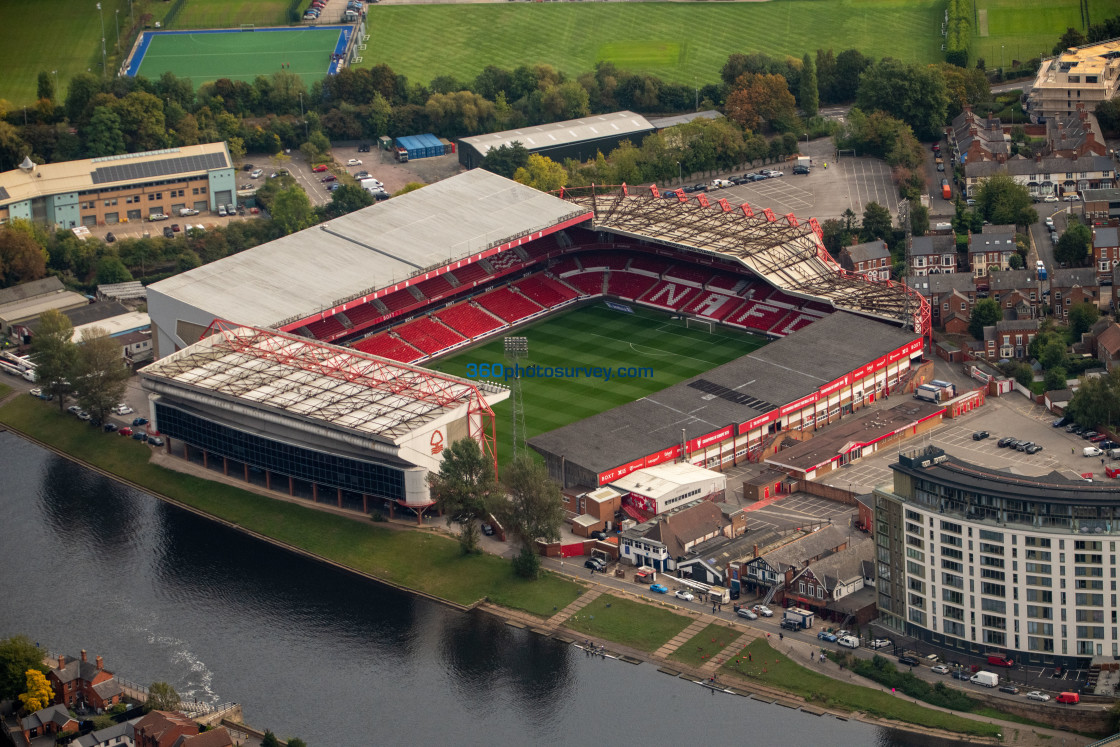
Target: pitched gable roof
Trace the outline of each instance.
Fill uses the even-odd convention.
[[[1113,323],[1098,336],[1098,347],[1107,350],[1110,356],[1115,356],[1120,350],[1120,325]]]
[[[21,719],[21,726],[24,730],[37,729],[52,723],[60,728],[75,720],[69,714],[68,708],[60,703],[37,711]]]
[[[872,560],[874,556],[874,539],[866,538],[857,541],[847,549],[834,553],[811,564],[804,572],[810,572],[830,593],[840,583],[845,583],[864,576],[864,563]]]
[[[779,547],[761,556],[771,567],[783,572],[786,568],[798,568],[805,565],[811,559],[831,551],[848,542],[848,532],[846,528],[830,525]]]
[[[647,537],[658,540],[667,546],[671,557],[683,557],[686,545],[714,532],[721,531],[729,522],[719,507],[709,501],[702,501],[695,505],[665,517],[657,523]]]

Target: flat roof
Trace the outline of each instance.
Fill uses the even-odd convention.
[[[663,495],[682,486],[697,482],[721,478],[726,482],[726,475],[687,463],[679,462],[658,465],[634,471],[611,482],[611,486],[617,489],[653,497]]]
[[[151,321],[149,315],[145,312],[129,312],[74,327],[73,341],[80,341],[82,333],[86,330],[94,328],[99,328],[109,336],[113,337],[151,327]]]
[[[566,201],[481,169],[475,169],[271,242],[243,251],[151,285],[149,290],[213,313],[215,317],[243,324],[269,326],[306,317],[400,281],[582,215],[588,212]]]
[[[54,293],[32,297],[24,300],[7,304],[0,308],[0,321],[13,323],[36,318],[44,312],[51,309],[65,310],[79,307],[90,304],[88,298],[75,292],[67,291],[59,293]]]
[[[607,138],[618,137],[652,131],[655,127],[642,116],[630,111],[620,111],[611,113],[542,125],[461,138],[459,145],[468,144],[484,156],[492,149],[518,142],[530,151]]]
[[[164,179],[174,175],[203,173],[218,169],[233,168],[225,142],[212,143],[136,153],[37,165],[31,170],[16,169],[0,173],[0,204],[8,204],[43,196],[105,188],[118,184],[131,184]]]
[[[790,336],[781,339],[747,355],[645,397],[529,439],[533,449],[560,456],[598,474],[675,445],[686,439],[698,438],[732,424],[739,424],[798,400],[867,363],[880,358],[919,338],[912,332],[854,314],[835,312]]]
[[[142,369],[142,379],[169,383],[178,388],[214,395],[216,400],[226,399],[267,412],[283,412],[286,417],[309,420],[336,430],[346,430],[370,438],[397,444],[415,430],[474,401],[475,406],[501,401],[509,394],[505,388],[443,374],[289,334],[247,327],[219,325],[217,332]]]

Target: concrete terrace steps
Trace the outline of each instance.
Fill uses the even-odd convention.
[[[697,619],[692,621],[687,627],[654,652],[653,656],[656,658],[666,658],[675,651],[682,645],[696,635],[710,624],[710,620],[707,616],[702,616]]]
[[[700,671],[706,674],[713,674],[724,663],[745,647],[753,640],[758,637],[758,633],[754,632],[748,632],[741,635],[718,653],[712,656],[700,666]]]

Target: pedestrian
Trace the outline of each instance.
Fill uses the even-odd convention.
[[[752,652],[748,652],[748,661],[753,663],[753,654]]]
[[[784,633],[780,631],[779,633],[779,637],[780,641],[783,640],[784,640]]]

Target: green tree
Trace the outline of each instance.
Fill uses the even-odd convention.
[[[998,301],[990,298],[978,300],[975,304],[971,313],[969,327],[970,334],[977,340],[983,339],[983,331],[984,327],[993,325],[1002,319],[1002,311]]]
[[[817,74],[815,66],[809,53],[805,53],[802,62],[802,70],[800,82],[800,95],[801,109],[806,117],[813,117],[817,115],[819,110],[819,95]]]
[[[893,232],[892,220],[889,210],[875,202],[870,202],[866,206],[864,211],[860,234],[860,239],[865,242],[877,239],[888,241],[892,238]]]
[[[930,227],[929,208],[924,205],[918,200],[910,200],[910,215],[911,231],[914,236],[923,236],[928,232]]]
[[[1022,257],[1017,251],[1009,256],[1009,268],[1012,270],[1019,270],[1023,269],[1025,265]]]
[[[1021,363],[1016,366],[1014,372],[1014,378],[1023,387],[1029,388],[1033,380],[1033,370],[1029,364],[1025,363]]]
[[[1045,371],[1062,366],[1066,362],[1067,349],[1066,345],[1056,336],[1050,336],[1041,348],[1038,358],[1039,363]]]
[[[280,743],[277,737],[269,730],[266,731],[261,741],[261,747],[280,747]]]
[[[270,212],[275,223],[285,235],[291,234],[315,224],[314,212],[306,193],[297,186],[279,191],[274,199]]]
[[[25,635],[16,635],[9,638],[0,640],[0,700],[14,700],[26,689],[26,671],[33,669],[37,669],[44,674],[49,671],[43,664],[44,652]]]
[[[55,98],[55,89],[53,80],[49,72],[45,71],[40,71],[38,75],[37,86],[37,98],[40,100],[47,100],[53,102]]]
[[[559,540],[564,518],[564,507],[559,485],[552,481],[544,464],[525,454],[520,454],[505,472],[502,480],[509,498],[507,502],[496,501],[494,512],[500,522],[518,541],[520,550],[514,566],[518,574],[527,578],[537,578],[540,567],[539,556],[535,548],[535,541],[554,542]]]
[[[1065,369],[1059,366],[1046,371],[1044,379],[1044,386],[1046,391],[1052,391],[1065,389],[1067,385],[1067,373]]]
[[[50,309],[40,315],[38,328],[32,339],[31,357],[36,366],[36,382],[44,392],[54,395],[57,399],[60,412],[64,409],[66,398],[72,388],[70,384],[74,379],[77,356],[77,346],[72,340],[73,330],[72,321],[58,310]]]
[[[287,740],[287,747],[307,747],[305,741],[299,738],[291,737]]]
[[[341,186],[332,193],[331,201],[326,207],[325,211],[328,217],[336,217],[350,213],[373,204],[375,198],[368,191],[357,185],[347,184]]]
[[[98,261],[97,272],[97,284],[110,284],[130,281],[133,279],[131,274],[120,259],[116,256],[112,255],[105,255]]]
[[[1080,340],[1082,334],[1088,331],[1096,322],[1100,316],[1100,311],[1099,307],[1092,303],[1084,302],[1072,307],[1069,312],[1068,321],[1074,340]]]
[[[99,106],[94,109],[88,125],[82,129],[88,155],[92,157],[97,157],[122,154],[126,151],[120,117],[108,106]]]
[[[443,453],[440,469],[437,473],[428,473],[432,493],[446,519],[448,526],[456,523],[459,527],[459,541],[464,554],[473,553],[478,550],[479,534],[478,520],[487,516],[497,485],[494,473],[494,466],[474,439],[464,438],[451,444]]]
[[[514,180],[542,191],[549,192],[558,190],[567,183],[567,173],[563,167],[546,156],[531,154],[525,167],[519,168],[514,175]]]
[[[1026,226],[1038,221],[1038,214],[1031,205],[1032,200],[1027,188],[1014,180],[1009,174],[996,174],[981,181],[975,195],[977,204],[976,209],[985,219],[996,225],[1012,224]]]
[[[1068,49],[1084,45],[1088,42],[1085,36],[1080,30],[1068,26],[1066,30],[1059,38],[1052,51],[1054,55],[1060,55]]]
[[[1092,234],[1089,228],[1078,223],[1068,227],[1062,235],[1054,249],[1055,260],[1068,266],[1081,266],[1089,256],[1092,238]]]
[[[907,63],[891,58],[884,58],[866,69],[860,78],[857,99],[858,108],[866,112],[883,111],[910,125],[919,138],[926,140],[939,136],[946,122],[949,100],[945,80],[934,66]]]
[[[142,91],[135,91],[115,102],[112,106],[120,121],[127,145],[131,152],[152,150],[165,147],[167,143],[166,124],[162,101],[152,94]]]
[[[88,327],[83,329],[78,346],[74,383],[78,401],[82,408],[103,421],[111,408],[122,400],[130,373],[123,357],[120,344],[99,327]]]
[[[33,713],[48,707],[54,699],[53,689],[40,668],[29,668],[25,673],[25,689],[18,697],[23,706],[23,710],[28,713]]]
[[[528,166],[529,152],[519,141],[514,141],[508,145],[503,145],[498,148],[489,150],[479,166],[484,169],[493,173],[512,179],[518,169]]]
[[[152,682],[149,687],[148,699],[143,706],[146,713],[154,710],[169,711],[177,710],[181,702],[180,696],[171,684],[162,681]]]
[[[1073,396],[1067,408],[1067,415],[1080,425],[1087,427],[1095,427],[1109,423],[1120,411],[1120,368],[1114,368],[1107,376],[1081,379],[1080,386]]]

